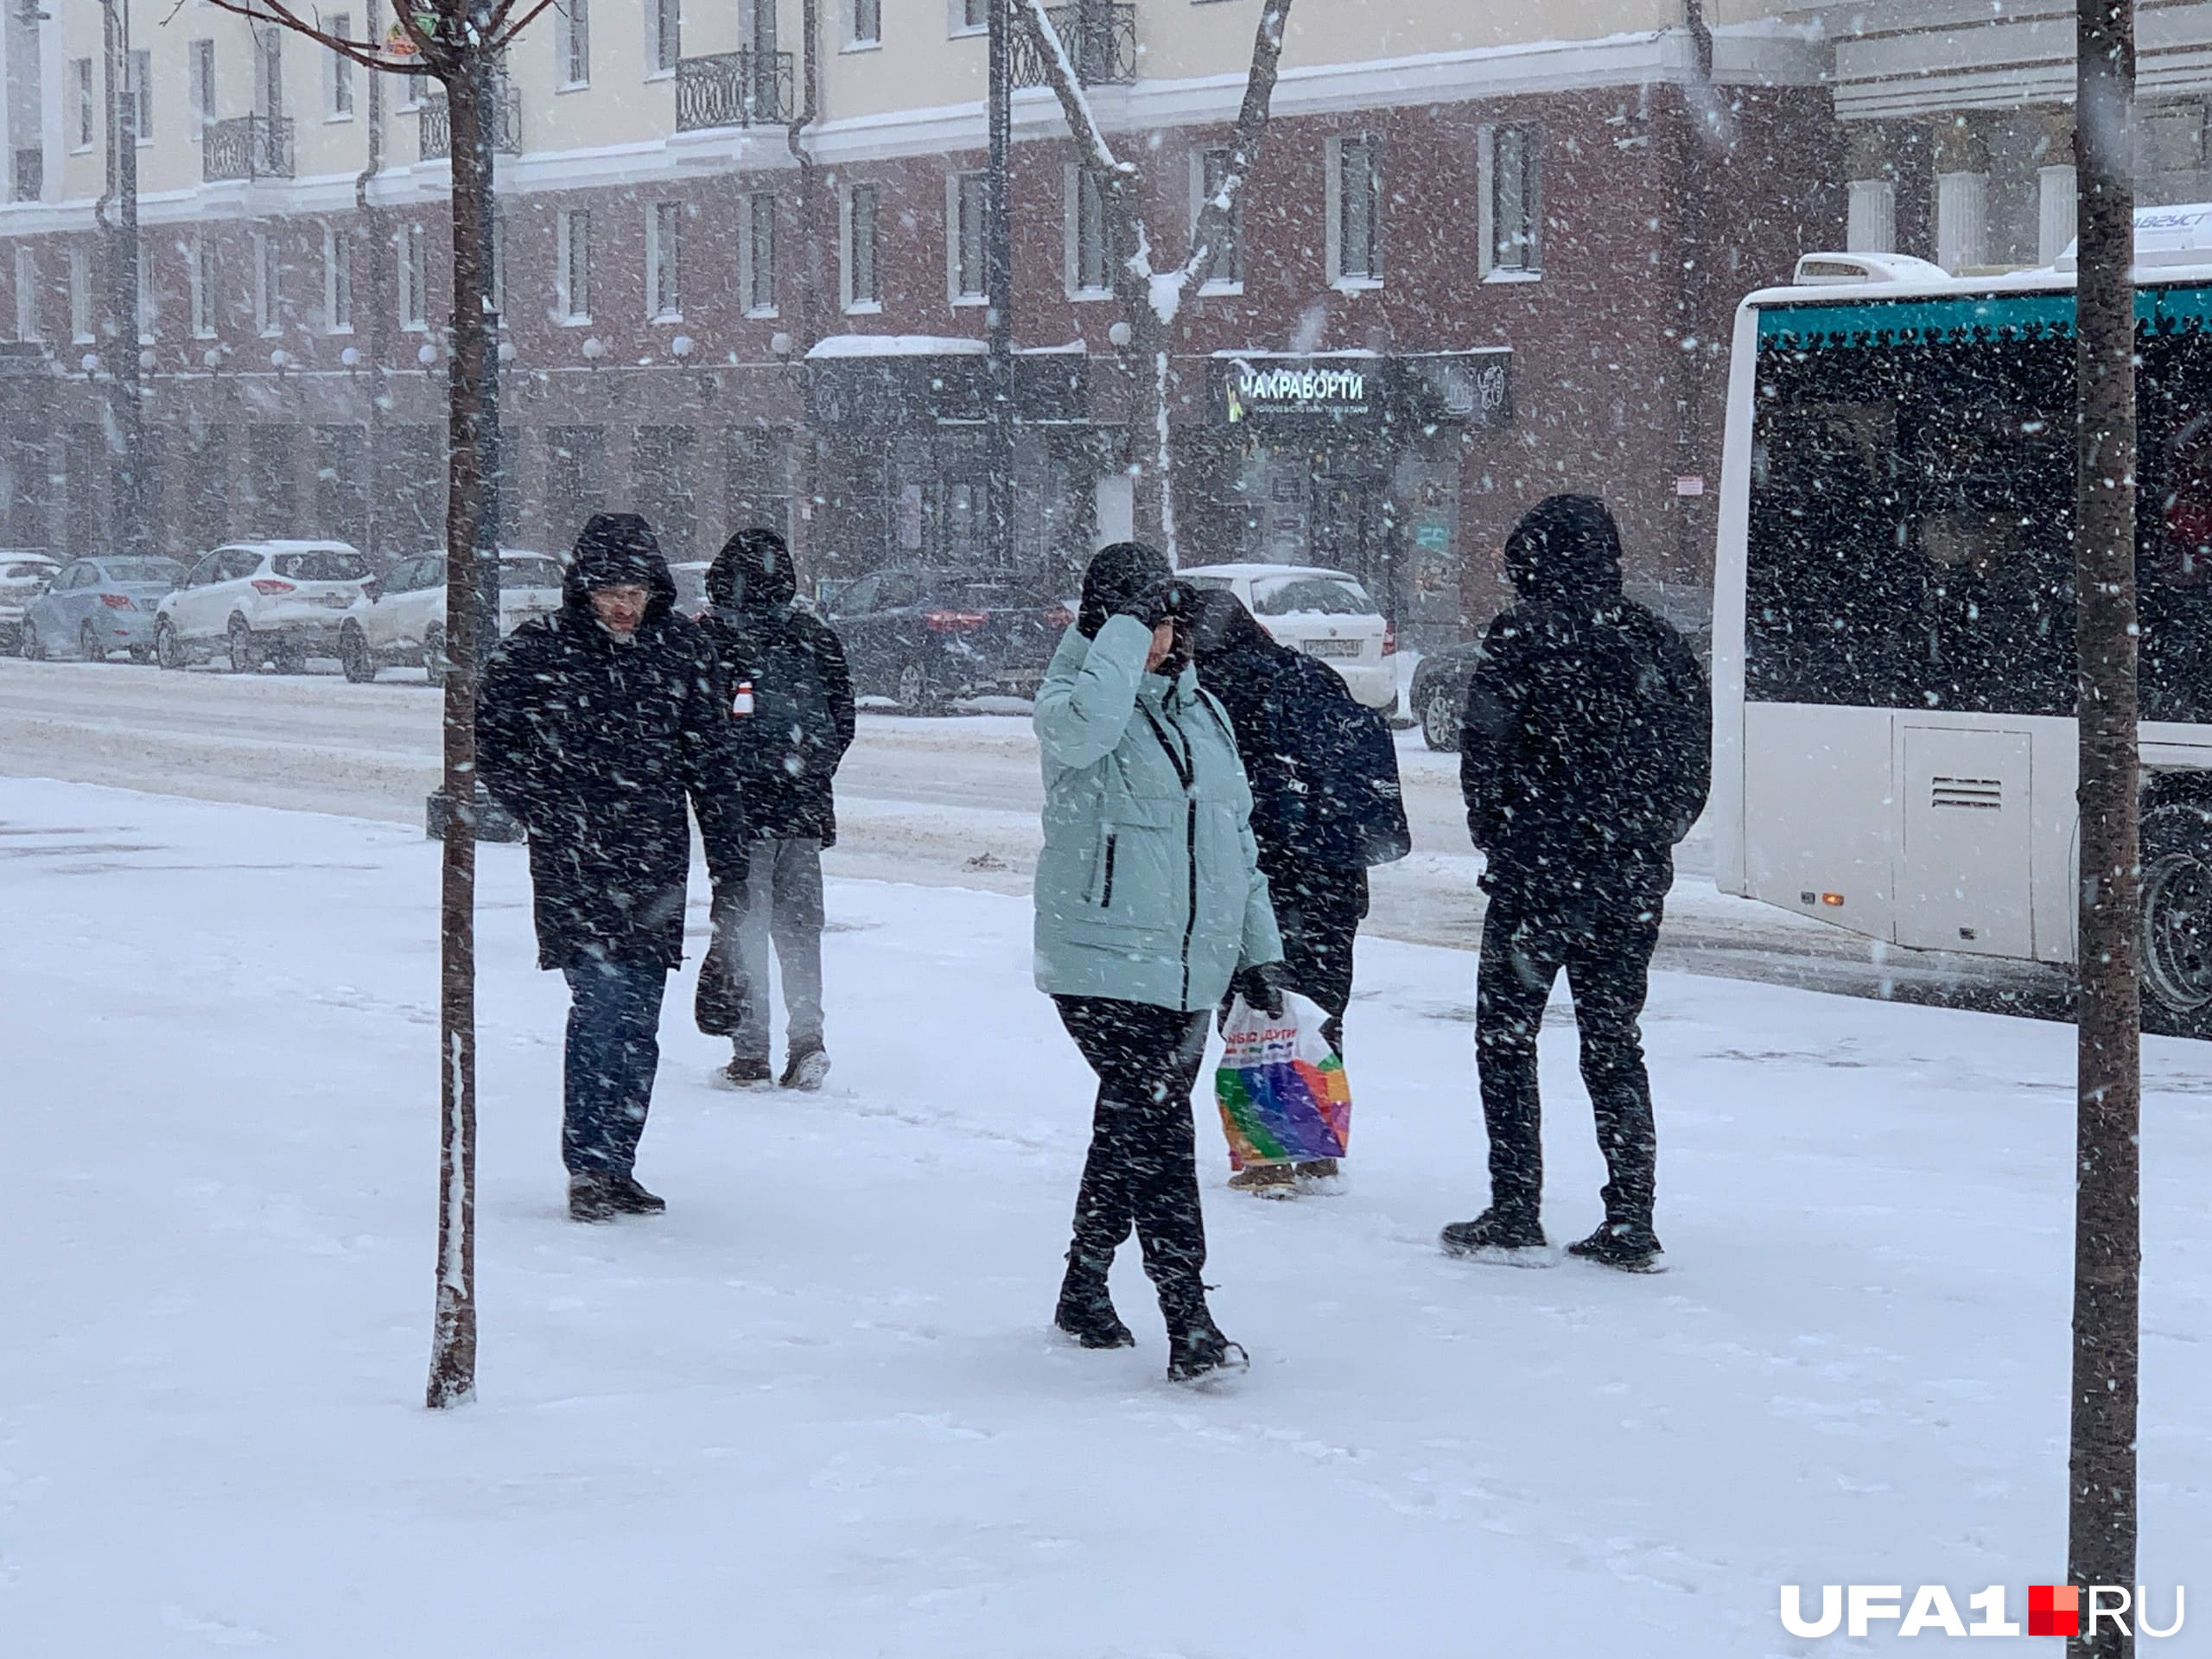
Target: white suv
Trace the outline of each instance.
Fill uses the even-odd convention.
[[[397,562],[381,578],[372,581],[342,626],[338,655],[349,681],[371,682],[383,666],[422,664],[433,685],[442,683],[446,666],[447,557],[441,552]],[[499,628],[503,636],[527,620],[558,610],[563,601],[563,569],[556,560],[541,553],[502,549],[499,570]]]
[[[226,544],[204,556],[156,608],[153,645],[162,667],[178,669],[224,652],[233,671],[251,672],[270,658],[287,671],[297,671],[310,655],[335,656],[342,623],[373,572],[368,557],[342,542],[273,541]]]
[[[1355,700],[1370,708],[1388,711],[1398,702],[1395,632],[1361,584],[1346,572],[1319,567],[1236,563],[1179,569],[1179,579],[1197,588],[1228,590],[1239,599],[1267,632],[1281,645],[1324,661],[1344,678]]]

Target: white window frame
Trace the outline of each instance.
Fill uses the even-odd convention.
[[[274,22],[249,23],[253,39],[254,77],[254,113],[271,120],[280,119],[285,112],[283,26]]]
[[[877,182],[865,181],[839,187],[839,245],[840,295],[842,308],[846,315],[880,315],[884,309],[882,296],[881,186]],[[865,298],[857,295],[855,283],[855,198],[865,192],[869,202],[870,264],[874,292]]]
[[[1086,176],[1095,176],[1096,169],[1087,169],[1073,162],[1064,163],[1064,289],[1066,299],[1077,302],[1094,302],[1113,298],[1112,262],[1116,252],[1112,245],[1110,200],[1103,184],[1096,185],[1099,205],[1103,286],[1088,286],[1082,283],[1082,200]]]
[[[682,0],[645,0],[642,7],[645,31],[646,80],[650,81],[672,77],[682,52]]]
[[[138,240],[136,260],[135,306],[137,337],[142,345],[154,345],[158,320],[158,308],[152,263],[152,244],[143,234]]]
[[[99,127],[92,80],[93,60],[87,56],[69,60],[72,103],[71,153],[86,153],[93,149]]]
[[[945,181],[945,237],[947,298],[954,308],[982,307],[988,304],[988,174],[983,170],[968,169],[948,173]],[[969,236],[967,214],[969,186],[976,187],[975,239],[976,259],[973,288],[963,282],[965,257]]]
[[[257,229],[251,233],[251,245],[253,315],[257,334],[265,338],[278,337],[283,332],[282,303],[281,249],[276,238],[267,232]]]
[[[507,327],[505,310],[505,215],[500,213],[495,201],[493,205],[491,215],[490,270],[487,274],[486,299],[500,328]]]
[[[991,0],[981,0],[982,21],[969,22],[968,16],[970,8],[977,4],[977,0],[948,0],[948,35],[952,38],[986,35],[988,31],[988,6]]]
[[[35,249],[20,243],[14,251],[13,272],[15,288],[16,334],[18,341],[36,342],[43,338],[38,266]]]
[[[1496,283],[1537,282],[1541,279],[1543,260],[1541,155],[1541,130],[1532,124],[1514,124],[1510,126],[1484,125],[1478,130],[1478,273],[1481,282]],[[1527,264],[1501,264],[1497,258],[1497,134],[1513,130],[1535,140],[1535,232],[1532,259]]]
[[[325,118],[327,122],[343,123],[354,119],[356,102],[353,60],[339,52],[330,51],[326,53],[325,97]],[[351,38],[351,13],[332,13],[324,23],[328,32],[338,38]]]
[[[569,92],[588,88],[591,83],[589,0],[559,0],[555,10],[556,91]],[[574,72],[581,67],[581,77]]]
[[[324,285],[323,331],[329,335],[350,335],[353,334],[352,283],[352,231],[326,224],[322,228]]]
[[[1381,140],[1372,133],[1356,133],[1327,138],[1325,144],[1325,208],[1327,280],[1332,287],[1342,292],[1371,291],[1382,287],[1382,222],[1379,210],[1370,233],[1370,247],[1367,270],[1347,272],[1344,265],[1343,232],[1344,162],[1347,145],[1355,147],[1368,158],[1370,188],[1380,194],[1382,188],[1376,156]]]
[[[216,121],[215,100],[217,94],[215,70],[215,41],[203,38],[190,41],[188,54],[189,97],[196,136]]]
[[[141,148],[153,143],[152,53],[149,48],[133,48],[129,54],[127,93],[135,141]]]
[[[882,0],[842,0],[843,22],[841,51],[848,53],[879,50],[882,46],[883,25]],[[861,32],[864,14],[872,16],[871,32],[864,35]]]
[[[555,274],[556,320],[564,327],[586,327],[591,324],[592,251],[591,212],[588,208],[566,208],[556,213],[556,253]],[[582,232],[581,248],[577,245],[578,231]]]
[[[1197,291],[1202,296],[1236,297],[1244,294],[1245,250],[1243,238],[1243,190],[1242,186],[1232,210],[1231,230],[1237,275],[1235,278],[1204,278]],[[1211,196],[1206,185],[1207,164],[1212,156],[1234,156],[1233,146],[1201,146],[1189,151],[1190,202],[1189,232],[1194,236],[1201,213]]]
[[[91,344],[94,341],[90,251],[83,245],[73,245],[67,249],[68,320],[73,344]]]
[[[417,224],[404,224],[395,233],[398,282],[397,285],[400,327],[404,332],[423,333],[429,332],[427,279],[423,226]]]
[[[217,334],[214,293],[214,269],[213,251],[204,232],[195,231],[186,248],[190,332],[194,339],[213,339]]]
[[[682,279],[683,276],[682,225],[685,209],[681,202],[655,201],[647,203],[645,219],[645,294],[648,321],[658,325],[683,322]]]
[[[779,233],[776,220],[776,199],[771,192],[754,192],[741,197],[742,214],[739,229],[739,289],[745,316],[759,320],[779,316],[777,264]],[[768,239],[769,266],[766,275],[767,302],[757,302],[762,274],[759,267],[758,216],[765,213]]]

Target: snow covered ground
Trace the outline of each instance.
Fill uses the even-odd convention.
[[[717,1046],[689,1029],[689,976],[671,986],[661,1089],[640,1171],[672,1205],[661,1220],[581,1230],[563,1219],[556,1145],[561,987],[532,968],[520,853],[486,849],[480,1402],[450,1416],[423,1411],[434,1185],[435,851],[410,828],[10,778],[0,781],[0,1040],[6,1052],[0,1217],[0,1648],[11,1654],[145,1659],[232,1649],[334,1659],[436,1651],[537,1659],[624,1654],[980,1659],[1765,1658],[1887,1646],[1786,1637],[1775,1614],[1781,1582],[2006,1583],[2049,1582],[2063,1565],[2072,1034],[2066,1027],[1662,975],[1648,1028],[1661,1105],[1665,1278],[1485,1268],[1440,1257],[1434,1230],[1479,1204],[1482,1138],[1471,1084],[1471,957],[1421,945],[1368,944],[1350,1032],[1355,1148],[1345,1195],[1271,1206],[1228,1194],[1217,1130],[1201,1122],[1218,1317],[1255,1361],[1232,1391],[1175,1391],[1132,1250],[1116,1281],[1139,1350],[1085,1355],[1046,1332],[1086,1119],[1089,1079],[1028,978],[1027,905],[1001,894],[845,880],[831,887],[831,1090],[814,1099],[710,1087]],[[2144,1572],[2163,1608],[2211,1539],[2212,1089],[2200,1046],[2148,1044]],[[1591,1225],[1600,1178],[1563,1007],[1545,1048],[1554,1235]],[[2196,1630],[2158,1651],[2212,1653]]]

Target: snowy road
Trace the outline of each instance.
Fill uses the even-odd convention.
[[[169,673],[124,664],[32,664],[0,659],[0,774],[91,782],[202,798],[417,824],[438,768],[438,701],[419,680],[354,686],[331,674],[239,677],[217,672]],[[845,837],[831,868],[846,875],[1027,893],[1036,850],[1040,789],[1034,744],[1026,720],[998,715],[916,721],[864,713],[860,740],[839,780]],[[1832,929],[1713,892],[1711,839],[1700,832],[1683,847],[1661,960],[1694,971],[1906,1000],[2052,1013],[2058,987],[2043,972],[1877,948]],[[1415,853],[1408,861],[1376,873],[1372,935],[1471,949],[1479,935],[1478,862],[1467,848],[1453,758],[1428,753],[1409,733],[1401,748]]]
[[[1369,945],[1348,1035],[1356,1096],[1346,1193],[1269,1205],[1230,1195],[1217,1131],[1200,1125],[1217,1313],[1255,1364],[1230,1393],[1176,1392],[1132,1250],[1116,1275],[1140,1349],[1084,1355],[1046,1333],[1090,1084],[1028,979],[1027,906],[992,893],[839,880],[830,889],[830,1091],[815,1098],[716,1090],[678,981],[640,1173],[672,1205],[661,1220],[581,1230],[562,1218],[556,1153],[561,986],[533,969],[520,855],[491,848],[482,866],[481,1400],[450,1418],[421,1411],[433,1248],[435,851],[410,828],[0,779],[0,1051],[7,1054],[0,1238],[0,1647],[11,1655],[162,1659],[238,1648],[289,1659],[741,1655],[804,1659],[1792,1659],[1890,1651],[1895,1638],[1798,1643],[1777,1624],[1780,1583],[2005,1584],[2013,1611],[2063,1563],[2073,1045],[2063,1027],[1661,974],[1647,1027],[1659,1099],[1666,1278],[1488,1268],[1442,1258],[1433,1232],[1478,1201],[1465,957],[1389,941]],[[2212,1116],[2196,1046],[2146,1043],[2142,1575],[2163,1611],[2211,1538]],[[1590,1226],[1600,1175],[1561,1007],[1543,1036],[1554,1236]],[[2196,1627],[2159,1653],[2212,1652]]]

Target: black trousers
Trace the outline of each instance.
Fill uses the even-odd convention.
[[[1205,1053],[1207,1015],[1112,999],[1056,996],[1053,1001],[1068,1031],[1099,1079],[1092,1135],[1073,1218],[1074,1251],[1103,1269],[1134,1228],[1141,1246],[1147,1271],[1171,1316],[1179,1302],[1198,1295],[1206,1249],[1195,1165],[1192,1092]]]
[[[1603,1192],[1608,1222],[1649,1226],[1654,1205],[1656,1152],[1654,1116],[1638,1023],[1660,925],[1660,901],[1632,899],[1580,903],[1557,910],[1512,899],[1494,899],[1485,918],[1478,973],[1477,1042],[1480,1090],[1488,1133],[1493,1205],[1535,1215],[1540,1208],[1543,1179],[1536,1038],[1551,988],[1563,968],[1567,976],[1580,1041],[1580,1064],[1610,1179]]]
[[[1343,1054],[1343,1021],[1353,992],[1355,937],[1370,906],[1367,871],[1344,871],[1300,865],[1269,868],[1270,893],[1284,947],[1285,976],[1288,987],[1318,1003],[1330,1014],[1323,1031],[1339,1055]]]

